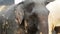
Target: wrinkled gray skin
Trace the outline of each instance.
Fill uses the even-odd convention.
[[[40,32],[42,32],[42,34],[48,34],[48,15],[49,15],[49,12],[45,6],[47,5],[45,4],[46,3],[46,0],[25,0],[24,4],[23,4],[23,8],[25,12],[25,18],[27,22],[28,23],[27,30],[28,31],[28,34],[40,34]],[[34,15],[32,16],[32,15]],[[33,16],[34,16],[34,17]],[[32,17],[32,18],[31,18]]]
[[[11,5],[10,7],[8,7],[8,9],[5,11],[0,12],[0,23],[1,25],[0,25],[0,31],[1,33],[0,34],[24,34],[24,30],[22,28],[19,27],[19,25],[21,23],[24,15],[24,12],[23,12],[22,8],[21,8],[22,4],[21,5]],[[20,22],[18,23],[16,21],[18,19],[16,18],[16,13],[15,12],[19,13],[20,18],[19,18],[20,19]],[[6,24],[6,22],[8,23]],[[17,16],[18,17],[18,16]],[[5,23],[5,24],[4,23]],[[3,24],[4,24],[4,25]],[[20,32],[20,33],[19,33]]]
[[[42,34],[48,34],[48,14],[49,14],[48,10],[46,9],[45,5],[46,6],[46,4],[45,3],[47,2],[45,0],[26,0],[24,1],[24,4],[19,4],[17,6],[16,5],[13,5],[6,10],[6,11],[2,11],[2,12],[0,12],[0,16],[1,18],[0,19],[1,24],[3,24],[6,23],[6,20],[8,22],[8,25],[9,27],[8,28],[5,27],[6,29],[3,29],[1,26],[3,25],[0,26],[1,27],[0,29],[2,33],[1,34],[4,34],[3,31],[5,32],[5,34],[25,34],[25,32],[24,32],[25,30],[24,30],[25,28],[24,27],[26,26],[24,24],[26,23],[24,22],[26,20],[28,25],[27,25],[27,31],[29,32],[27,34],[40,34],[40,32],[42,32]],[[16,19],[15,11],[17,11],[20,15],[19,14],[20,18],[19,19],[20,19],[20,22],[18,23],[15,20]],[[5,22],[3,22],[3,19]],[[2,30],[4,30],[2,31]],[[17,32],[19,32],[17,33]],[[19,33],[20,32],[20,33]]]

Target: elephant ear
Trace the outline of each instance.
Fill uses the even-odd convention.
[[[31,2],[33,3],[26,4],[25,9],[24,7],[25,11],[26,11],[30,13],[33,9],[33,8],[35,5],[35,3]]]
[[[18,4],[15,8],[15,13],[16,19],[15,19],[18,24],[21,24],[24,17],[24,10],[22,8],[22,4],[24,3],[22,3]]]

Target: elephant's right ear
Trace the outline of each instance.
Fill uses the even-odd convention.
[[[24,10],[22,8],[23,2],[21,3],[17,5],[16,4],[15,11],[15,19],[16,17],[15,21],[19,24],[21,24],[24,17]]]

